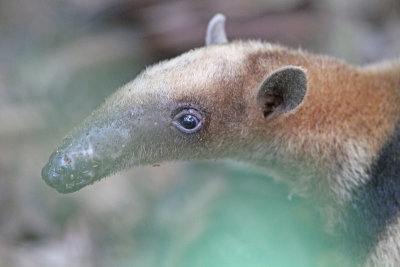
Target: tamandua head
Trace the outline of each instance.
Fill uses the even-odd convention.
[[[217,15],[210,21],[207,31],[206,46],[188,52],[173,59],[162,62],[146,69],[134,80],[121,88],[107,99],[104,104],[64,138],[42,171],[42,177],[51,186],[63,193],[73,192],[119,170],[138,165],[154,164],[166,161],[225,158],[247,158],[249,153],[257,153],[255,146],[272,138],[273,130],[285,117],[292,116],[302,104],[307,90],[307,75],[305,69],[273,60],[275,54],[279,54],[283,48],[270,45],[263,53],[271,54],[272,61],[259,62],[256,55],[260,52],[261,46],[259,42],[228,42],[224,29],[224,16]],[[275,151],[271,145],[271,154]]]

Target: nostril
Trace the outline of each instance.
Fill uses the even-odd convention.
[[[59,180],[69,172],[70,170],[72,160],[66,155],[64,153],[56,152],[55,151],[50,157],[49,161],[42,170],[42,176],[45,181],[49,184],[55,184],[60,182]]]
[[[66,154],[64,157],[64,162],[68,164],[69,166],[72,162],[72,161]]]

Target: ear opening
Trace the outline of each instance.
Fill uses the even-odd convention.
[[[219,13],[215,15],[214,16],[210,21],[207,28],[206,36],[205,40],[206,46],[217,44],[227,43],[228,41],[225,30],[225,15]]]
[[[271,74],[265,79],[260,88],[258,93],[257,100],[262,105],[264,117],[267,117],[274,113],[285,113],[294,109],[302,103],[307,89],[307,83],[306,70],[300,67],[292,66],[287,66],[276,71]]]

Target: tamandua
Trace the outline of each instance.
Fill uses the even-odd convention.
[[[166,161],[230,158],[259,166],[266,169],[270,175],[285,182],[296,191],[313,199],[322,210],[332,230],[346,238],[348,247],[361,265],[382,266],[400,266],[400,60],[361,66],[354,66],[328,56],[315,55],[305,51],[258,41],[228,41],[224,28],[225,17],[218,13],[209,23],[206,35],[206,46],[189,51],[175,58],[161,62],[145,69],[140,75],[114,93],[80,125],[64,138],[42,171],[43,179],[58,191],[64,193],[73,192],[106,176],[132,166],[154,164]]]

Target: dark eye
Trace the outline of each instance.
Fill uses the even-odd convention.
[[[199,123],[199,119],[193,115],[189,114],[187,114],[182,117],[181,118],[179,122],[180,122],[181,126],[185,128],[186,129],[190,130],[195,128]]]
[[[197,110],[193,109],[184,109],[174,116],[173,121],[172,123],[180,130],[183,132],[188,133],[192,133],[196,132],[201,128],[203,120],[202,116]]]

